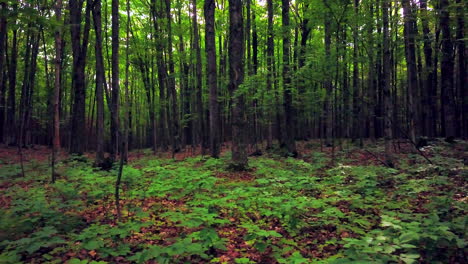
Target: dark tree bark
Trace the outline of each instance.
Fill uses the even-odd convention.
[[[172,48],[172,28],[171,5],[171,0],[166,0],[166,12],[168,35],[168,49],[167,47],[169,69],[168,84],[168,92],[170,99],[170,112],[171,110],[169,127],[170,131],[170,135],[171,149],[172,155],[174,158],[175,153],[179,151],[179,127],[178,112],[177,97],[175,79],[175,68],[173,55]]]
[[[433,60],[432,39],[431,34],[428,23],[427,10],[427,0],[420,0],[421,15],[422,27],[424,39],[424,46],[423,50],[424,52],[425,62],[423,92],[424,96],[423,111],[422,116],[425,121],[424,125],[427,136],[432,137],[436,136],[436,127],[437,107],[436,103],[437,97],[436,85],[434,85],[434,74],[436,74],[435,70],[433,66]]]
[[[210,96],[210,144],[211,156],[215,158],[219,157],[220,151],[219,128],[219,106],[218,99],[217,76],[216,51],[215,36],[215,0],[206,0],[204,5],[205,27],[205,44],[207,60],[207,84],[209,88]]]
[[[267,28],[267,47],[266,56],[267,70],[266,89],[270,94],[273,89],[274,71],[275,67],[274,66],[274,42],[273,19],[273,4],[272,0],[267,0],[268,25]],[[267,117],[268,121],[267,122],[268,126],[267,131],[267,149],[271,148],[273,139],[273,123],[272,125],[273,119],[272,112],[268,112]]]
[[[82,155],[85,150],[86,134],[86,118],[85,113],[86,97],[85,72],[89,35],[90,23],[91,0],[87,0],[85,15],[85,24],[82,32],[82,11],[84,0],[69,0],[70,26],[71,39],[73,59],[72,82],[74,97],[72,109],[71,140],[70,153]]]
[[[5,122],[5,118],[6,88],[6,80],[5,67],[6,44],[5,46],[7,35],[7,3],[2,2],[0,5],[0,143],[4,142]]]
[[[120,88],[119,79],[119,31],[120,27],[119,22],[119,0],[112,0],[112,18],[111,22],[112,32],[111,40],[112,44],[112,79],[111,83],[112,87],[111,106],[111,116],[112,114],[111,123],[111,147],[110,152],[111,156],[111,160],[114,161],[119,150],[119,131],[120,127],[119,114]]]
[[[362,138],[362,127],[363,125],[361,121],[361,93],[360,89],[359,68],[359,63],[358,36],[358,23],[355,21],[353,28],[353,83],[352,81],[353,89],[353,130],[352,137],[353,141],[359,140],[359,145],[361,146],[363,145]],[[359,0],[354,0],[354,14],[355,18],[359,18]]]
[[[95,0],[93,12],[93,17],[95,33],[95,45],[96,67],[96,102],[97,106],[96,129],[96,149],[95,166],[102,166],[104,162],[104,87],[106,83],[105,76],[104,62],[102,50],[102,30],[101,7],[101,0]]]
[[[282,0],[282,12],[283,34],[283,83],[284,99],[285,123],[283,143],[284,143],[288,153],[293,156],[297,156],[295,141],[295,135],[294,120],[293,120],[295,112],[292,102],[292,91],[290,71],[290,33],[289,4],[289,0]]]
[[[17,68],[17,59],[18,55],[17,38],[17,34],[18,30],[14,27],[12,31],[12,41],[11,52],[9,61],[8,74],[8,94],[7,107],[6,128],[7,138],[6,142],[8,145],[12,145],[16,144],[17,140],[16,131],[17,133],[17,125],[15,121],[16,105],[16,86],[17,74],[16,76]],[[16,25],[16,16],[12,21],[12,26]],[[16,12],[17,5],[13,5],[13,12]]]
[[[128,162],[128,158],[129,146],[131,141],[130,137],[131,125],[131,106],[129,86],[130,62],[129,58],[130,36],[130,26],[131,22],[130,15],[130,0],[126,0],[126,10],[127,18],[126,25],[125,58],[126,56],[125,63],[125,84],[124,82],[125,90],[125,117],[124,130],[125,128],[124,138],[125,146],[121,153],[124,157],[125,162]]]
[[[197,118],[198,125],[197,127],[198,137],[197,135],[198,140],[201,144],[202,152],[204,154],[208,144],[207,145],[206,134],[207,136],[206,129],[204,119],[203,100],[202,95],[202,64],[200,46],[200,41],[198,25],[197,16],[197,0],[192,0],[193,16],[192,14],[193,34],[193,43],[195,54],[196,61],[195,66],[195,79],[196,77],[195,86],[195,94]]]
[[[328,146],[333,146],[333,124],[332,101],[332,89],[333,89],[331,80],[329,75],[330,71],[331,49],[331,17],[330,19],[331,14],[328,13],[325,18],[325,23],[324,27],[325,35],[325,56],[327,60],[325,67],[327,75],[325,78],[324,85],[326,91],[325,106],[324,113],[325,111],[325,144]]]
[[[374,20],[374,6],[371,2],[369,6],[369,11],[371,18],[371,22],[368,24],[367,33],[369,41],[368,58],[369,62],[368,81],[368,90],[367,92],[369,100],[369,103],[367,107],[368,111],[369,137],[374,142],[376,137],[375,130],[375,91],[376,87],[375,84],[376,76],[375,78],[374,57],[374,42],[373,31],[375,27]]]
[[[465,139],[468,138],[468,78],[466,60],[467,51],[466,47],[465,30],[465,21],[466,13],[464,7],[466,7],[466,1],[464,6],[461,0],[457,0],[456,3],[459,5],[457,15],[457,30],[456,37],[457,41],[458,69],[458,78],[457,82],[458,86],[458,90],[460,94],[461,104],[461,118],[461,134]]]
[[[450,23],[449,4],[448,0],[440,0],[439,4],[440,12],[440,26],[442,35],[441,46],[442,55],[441,62],[441,87],[442,103],[444,111],[443,113],[445,122],[443,127],[445,128],[444,132],[445,137],[453,137],[457,136],[455,123],[456,119],[455,115],[454,84],[453,78],[454,68],[454,61],[452,37],[450,27]]]
[[[393,137],[392,130],[392,123],[393,113],[391,97],[390,90],[390,68],[387,66],[390,65],[390,45],[389,22],[389,16],[388,12],[389,6],[389,0],[383,0],[382,5],[383,38],[383,68],[382,81],[384,119],[384,127],[385,151],[385,161],[388,166],[393,166],[393,158],[391,152],[391,142]]]
[[[56,181],[55,168],[56,155],[59,150],[61,146],[60,141],[60,95],[61,85],[62,57],[61,59],[62,51],[62,38],[60,29],[56,29],[55,34],[55,66],[54,94],[53,101],[53,133],[52,166],[52,174],[51,179],[53,184]],[[62,24],[62,0],[57,0],[55,7],[55,12],[57,23]]]
[[[244,49],[244,35],[243,28],[242,5],[242,0],[229,0],[229,18],[230,23],[229,30],[229,74],[230,78],[229,89],[233,104],[232,115],[232,167],[237,170],[244,170],[248,166],[248,162],[246,150],[246,139],[245,135],[246,123],[244,108],[245,108],[245,100],[243,94],[238,94],[239,85],[243,84],[244,76],[244,63],[243,59]]]
[[[159,90],[159,103],[160,107],[159,116],[160,129],[159,136],[159,145],[163,150],[167,150],[168,128],[168,115],[166,98],[167,84],[168,77],[166,65],[164,61],[164,39],[161,30],[160,20],[161,16],[158,12],[156,4],[157,2],[156,0],[152,0],[151,9],[154,30],[156,46],[156,59],[158,76]]]
[[[415,38],[414,26],[415,20],[410,4],[410,0],[402,0],[403,9],[404,15],[404,29],[405,47],[405,51],[407,66],[407,96],[408,100],[407,104],[408,122],[408,137],[412,142],[416,142],[415,123],[415,113],[414,94],[417,89],[418,85],[417,74],[416,57]]]
[[[193,127],[191,118],[187,118],[191,115],[190,102],[190,97],[191,93],[189,85],[189,66],[186,60],[186,54],[183,35],[181,30],[179,33],[179,44],[180,64],[179,68],[181,69],[180,80],[180,95],[181,99],[180,101],[182,105],[181,108],[181,120],[184,120],[184,125],[182,129],[183,145],[187,145],[192,144],[192,135]],[[181,7],[178,10],[178,23],[180,28],[182,23],[181,12]]]

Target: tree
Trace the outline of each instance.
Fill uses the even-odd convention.
[[[274,42],[273,19],[273,4],[272,0],[267,0],[268,25],[267,30],[267,42],[266,59],[267,69],[266,88],[267,92],[271,92],[273,90],[274,68]],[[268,126],[267,131],[267,149],[271,148],[272,144],[273,132],[273,125],[272,114],[271,112],[267,114],[268,121],[267,122]]]
[[[119,146],[119,118],[119,100],[120,96],[119,69],[119,32],[120,28],[119,21],[119,0],[112,0],[112,66],[112,81],[111,114],[112,112],[111,125],[111,159],[114,160],[118,152]]]
[[[81,154],[85,151],[86,119],[85,113],[86,99],[86,88],[85,83],[86,77],[85,72],[87,56],[87,51],[89,39],[90,23],[91,0],[86,0],[85,17],[85,24],[82,32],[82,11],[84,0],[69,0],[70,26],[71,40],[73,60],[72,82],[74,97],[72,109],[72,115],[70,135],[71,138],[70,153],[77,154]]]
[[[383,65],[388,65],[383,67],[383,76],[382,84],[384,111],[384,128],[385,150],[385,157],[387,165],[393,167],[393,158],[391,152],[391,141],[393,137],[392,130],[392,109],[390,89],[390,70],[388,66],[390,59],[390,46],[389,23],[389,17],[388,13],[389,5],[389,0],[382,0],[382,12],[383,34]]]
[[[293,156],[297,156],[295,141],[295,137],[294,133],[295,131],[293,118],[295,113],[292,103],[292,92],[289,61],[290,59],[290,33],[289,4],[289,0],[282,0],[282,11],[283,33],[283,81],[285,121],[284,135],[283,142],[285,145],[288,152]]]
[[[95,86],[96,98],[97,109],[96,128],[96,149],[95,166],[104,166],[104,88],[106,85],[104,62],[102,50],[102,30],[101,7],[101,0],[95,0],[93,11],[93,16],[95,35],[95,52],[96,60],[95,58],[96,68],[96,82]]]
[[[444,134],[447,138],[456,136],[455,125],[455,110],[454,91],[453,72],[454,74],[453,46],[450,25],[449,5],[448,0],[440,0],[439,4],[440,14],[440,26],[442,35],[441,46],[442,57],[441,60],[441,91],[443,110],[442,116],[444,121],[443,124],[443,128]]]
[[[244,109],[245,107],[245,100],[243,92],[239,90],[239,86],[243,83],[244,77],[244,60],[243,62],[244,46],[243,17],[242,16],[242,0],[229,0],[229,75],[230,79],[229,86],[230,95],[232,99],[232,168],[238,170],[244,170],[248,166],[248,162],[246,150],[246,139],[245,135],[246,121]]]
[[[55,163],[56,159],[57,151],[59,151],[61,146],[60,141],[60,100],[62,60],[61,56],[62,54],[62,47],[61,28],[57,28],[55,32],[55,79],[54,88],[53,111],[54,115],[53,120],[53,139],[52,162],[52,183],[54,183],[56,179],[55,172]],[[57,22],[60,26],[62,22],[62,0],[57,0],[55,7],[55,13]]]
[[[410,0],[402,0],[404,16],[404,29],[405,47],[405,51],[407,66],[407,78],[408,82],[407,89],[408,104],[407,102],[408,120],[408,134],[409,138],[413,143],[416,142],[415,123],[415,115],[414,111],[415,106],[414,101],[414,95],[418,85],[417,75],[416,60],[415,37],[414,26],[415,20],[411,9]]]
[[[5,42],[7,35],[7,3],[3,2],[0,5],[0,142],[3,144],[4,140],[5,109],[6,95],[6,81],[5,66],[4,68],[5,63],[6,47]]]
[[[202,64],[200,46],[200,40],[198,27],[197,14],[197,0],[192,0],[192,8],[193,16],[192,14],[193,34],[193,48],[195,52],[195,102],[196,100],[195,107],[197,115],[197,140],[201,143],[202,153],[204,153],[207,146],[206,137],[206,129],[204,121],[203,99],[202,94]]]
[[[205,45],[207,60],[207,84],[209,88],[210,98],[209,102],[210,112],[210,148],[212,157],[216,158],[220,155],[219,132],[219,111],[218,98],[217,75],[216,53],[215,32],[215,28],[214,24],[215,20],[215,0],[206,0],[204,5],[205,25]]]

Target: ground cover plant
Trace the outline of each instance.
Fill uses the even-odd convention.
[[[265,263],[464,263],[466,259],[466,224],[467,220],[466,185],[467,171],[462,159],[447,142],[424,150],[434,163],[429,165],[421,155],[400,153],[398,166],[394,168],[383,166],[377,159],[365,156],[366,152],[350,146],[336,152],[333,159],[329,152],[314,149],[315,144],[303,143],[301,148],[305,154],[300,158],[283,158],[273,153],[251,158],[249,170],[240,172],[231,171],[227,165],[231,153],[224,153],[220,159],[198,156],[181,159],[175,159],[144,155],[130,161],[123,169],[121,198],[122,218],[117,222],[113,194],[117,168],[107,171],[95,168],[87,159],[64,158],[56,167],[57,181],[50,184],[50,169],[47,162],[25,161],[25,177],[22,177],[19,165],[4,159],[0,168],[0,263]],[[380,146],[370,150],[378,153]]]

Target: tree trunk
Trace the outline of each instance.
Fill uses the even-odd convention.
[[[88,41],[90,26],[90,18],[91,0],[87,0],[85,15],[85,23],[83,31],[81,31],[82,9],[84,1],[74,0],[69,0],[70,26],[73,60],[73,66],[72,83],[74,98],[72,109],[71,140],[70,153],[82,155],[85,151],[86,133],[86,118],[85,114],[86,96],[85,75]]]
[[[17,134],[16,136],[17,128],[15,115],[16,111],[16,83],[17,59],[18,55],[17,40],[17,29],[13,29],[12,36],[13,36],[12,43],[10,58],[8,73],[9,90],[8,94],[7,107],[7,118],[6,122],[7,132],[7,139],[6,143],[9,145],[13,145],[17,143]],[[16,21],[12,24],[15,25]],[[16,7],[13,8],[16,9]]]
[[[290,34],[289,4],[289,0],[282,0],[282,12],[283,34],[283,86],[284,95],[285,127],[283,142],[289,155],[296,157],[297,155],[294,132],[295,132],[294,124],[294,120],[293,120],[295,112],[292,102],[292,92],[290,70],[290,65],[289,61],[290,57]]]
[[[353,28],[353,130],[352,137],[354,141],[359,139],[359,146],[363,146],[362,137],[362,128],[363,124],[360,122],[362,113],[361,112],[361,99],[360,101],[361,96],[359,75],[358,40],[358,24],[355,20]],[[354,0],[354,14],[355,18],[359,18],[359,0]]]
[[[445,108],[443,113],[445,122],[444,121],[445,135],[447,137],[455,137],[456,135],[455,115],[454,84],[453,80],[454,66],[453,46],[450,25],[450,21],[449,4],[448,0],[440,0],[440,26],[442,35],[441,46],[442,55],[441,62],[441,86],[442,104]]]
[[[456,2],[459,6],[457,16],[457,31],[456,35],[457,41],[458,65],[458,91],[460,92],[461,106],[461,136],[465,138],[468,138],[468,79],[466,63],[466,59],[467,51],[465,43],[466,43],[465,34],[465,23],[464,18],[466,14],[464,7],[466,8],[466,1],[464,6],[461,0],[457,0]]]
[[[193,16],[192,15],[193,31],[193,44],[195,52],[196,59],[195,68],[195,79],[196,77],[195,90],[196,107],[198,126],[198,140],[201,144],[202,152],[204,154],[207,147],[206,136],[206,129],[204,121],[203,99],[202,96],[202,66],[199,35],[197,15],[197,0],[192,0]]]
[[[325,78],[324,85],[326,91],[325,106],[324,113],[325,111],[325,144],[330,147],[333,146],[332,138],[333,136],[333,125],[332,100],[332,84],[330,79],[330,75],[331,69],[330,70],[331,50],[331,22],[330,13],[327,13],[325,19],[325,23],[324,27],[325,35],[325,56],[327,60],[325,63],[325,71],[327,75]]]
[[[266,88],[267,92],[270,96],[274,96],[272,92],[274,76],[274,42],[273,19],[274,12],[272,0],[267,0],[268,25],[267,28],[267,42],[266,61],[267,73],[266,84]],[[268,111],[267,116],[267,123],[268,127],[267,130],[267,149],[272,148],[273,134],[273,115],[272,111]]]
[[[52,166],[52,175],[51,179],[53,184],[56,180],[55,171],[55,164],[57,152],[60,150],[60,104],[61,77],[62,53],[62,45],[61,30],[56,28],[55,35],[55,74],[54,87],[53,110],[53,133]],[[57,23],[62,24],[62,0],[57,0],[55,7],[55,12]]]
[[[421,15],[422,27],[424,38],[424,47],[423,49],[425,58],[424,81],[424,88],[423,92],[424,96],[423,111],[423,120],[425,120],[424,124],[427,136],[432,137],[436,136],[436,113],[437,109],[436,100],[437,93],[436,92],[436,86],[432,83],[434,83],[434,76],[432,41],[431,33],[429,29],[428,23],[427,10],[427,0],[420,0]]]
[[[96,149],[95,166],[102,166],[104,162],[104,94],[104,87],[106,83],[105,76],[104,62],[102,50],[102,33],[101,10],[101,0],[95,0],[93,12],[93,17],[95,33],[96,37],[95,44],[96,68],[96,98],[97,106],[96,129]]]
[[[166,0],[166,13],[168,33],[168,54],[169,70],[168,87],[168,91],[170,98],[171,107],[170,109],[171,113],[170,115],[171,121],[169,125],[170,130],[170,134],[171,148],[172,155],[174,158],[175,153],[179,151],[179,127],[177,99],[176,87],[175,80],[175,69],[172,48],[172,28],[171,5],[171,0]]]
[[[389,13],[388,15],[389,1],[391,0],[383,0],[382,5],[383,36],[383,65],[382,84],[384,112],[383,117],[384,115],[384,127],[385,151],[385,157],[387,165],[393,167],[393,158],[391,152],[391,142],[393,137],[392,132],[392,120],[393,116],[391,96],[390,91],[390,67],[389,69],[390,61],[390,45],[389,22]]]
[[[417,89],[418,84],[417,75],[416,57],[415,40],[415,35],[414,28],[413,24],[415,23],[413,13],[411,9],[410,0],[402,0],[403,9],[404,15],[404,29],[405,47],[405,51],[407,66],[407,96],[408,100],[407,104],[408,120],[408,136],[410,140],[414,143],[416,142],[415,123],[415,113],[414,94]]]
[[[7,3],[0,3],[0,143],[4,142],[5,122],[5,118],[6,86],[6,78],[5,69],[4,64],[5,66],[6,44],[5,46],[7,35]]]
[[[207,61],[207,84],[209,88],[210,94],[210,144],[211,156],[215,158],[219,157],[220,152],[219,129],[219,113],[217,79],[216,49],[215,38],[215,0],[206,0],[204,5],[205,25],[205,42]]]
[[[232,167],[237,170],[243,170],[248,166],[248,162],[246,150],[246,141],[245,134],[246,124],[244,108],[245,108],[244,95],[238,93],[239,85],[243,84],[244,74],[243,50],[244,44],[243,22],[242,11],[242,0],[229,0],[229,18],[230,23],[229,30],[229,73],[230,79],[229,88],[230,94],[233,100],[232,119]]]
[[[112,114],[111,123],[111,160],[114,161],[119,150],[119,137],[118,139],[119,131],[119,101],[120,95],[119,72],[119,8],[119,0],[112,0],[112,18],[111,22],[112,32],[111,40],[112,44],[112,79],[111,83],[112,87],[111,106],[111,116]]]

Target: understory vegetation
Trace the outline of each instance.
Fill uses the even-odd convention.
[[[383,150],[382,144],[376,145],[367,152],[350,147],[337,150],[333,159],[327,149],[319,153],[318,144],[303,143],[302,159],[284,158],[271,153],[250,159],[248,171],[234,172],[227,170],[231,153],[224,153],[220,159],[198,156],[177,160],[145,155],[130,160],[123,171],[121,200],[122,218],[116,222],[113,192],[117,168],[105,171],[92,168],[92,160],[70,156],[56,165],[57,179],[54,185],[50,183],[50,168],[47,162],[32,161],[25,163],[25,177],[21,177],[21,170],[18,164],[3,160],[0,169],[0,263],[206,263],[466,263],[466,181],[468,174],[463,159],[467,149],[466,143],[460,143],[455,147],[447,143],[440,143],[422,150],[434,164],[430,164],[420,155],[399,152],[397,168],[386,168],[376,159]]]

